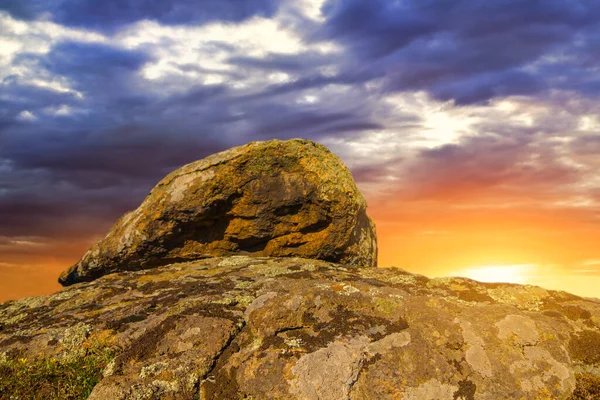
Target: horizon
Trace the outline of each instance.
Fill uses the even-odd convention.
[[[524,3],[509,0],[448,2],[439,0],[267,0],[239,1],[205,0],[201,8],[188,0],[148,1],[56,1],[10,0],[0,5],[0,282],[0,301],[50,293],[59,289],[58,273],[79,260],[90,246],[103,237],[121,214],[138,206],[151,188],[171,170],[214,153],[252,141],[300,137],[324,144],[348,166],[369,205],[367,212],[377,225],[380,268],[394,266],[429,277],[460,276],[483,281],[529,284],[589,297],[600,297],[600,117],[600,7],[591,0]]]

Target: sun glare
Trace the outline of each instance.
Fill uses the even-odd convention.
[[[500,282],[522,284],[530,283],[530,278],[535,267],[535,264],[519,264],[515,265],[490,265],[468,268],[456,272],[452,272],[451,275],[465,277],[482,282]]]

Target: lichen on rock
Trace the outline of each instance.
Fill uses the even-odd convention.
[[[92,280],[106,274],[119,271],[144,269],[181,261],[191,261],[208,257],[247,254],[256,256],[303,257],[343,263],[356,267],[374,267],[378,261],[374,223],[366,214],[366,202],[356,186],[349,171],[338,158],[323,146],[306,140],[294,139],[286,141],[273,140],[253,143],[230,149],[185,166],[169,174],[154,188],[139,207],[120,218],[105,238],[92,247],[79,262],[61,274],[59,282],[65,285]]]
[[[119,350],[95,369],[94,376],[97,381],[89,399],[227,399],[244,398],[267,399],[501,399],[585,399],[599,396],[600,360],[597,346],[600,341],[600,303],[551,291],[541,291],[537,300],[544,310],[536,312],[492,299],[490,293],[505,291],[518,292],[519,286],[504,284],[488,284],[465,280],[433,280],[397,269],[358,269],[314,259],[235,256],[211,258],[150,269],[109,274],[92,282],[73,285],[54,295],[0,304],[0,364],[16,366],[20,359],[35,360],[32,365],[45,365],[46,360],[80,360],[96,339]],[[465,290],[476,290],[481,296],[464,297]]]

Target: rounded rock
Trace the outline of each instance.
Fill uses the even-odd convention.
[[[137,209],[122,216],[103,240],[94,245],[79,262],[61,274],[59,282],[65,286],[79,282],[90,281],[106,274],[120,271],[145,269],[183,261],[237,254],[259,256],[312,258],[345,264],[355,267],[376,267],[377,249],[374,222],[366,215],[366,202],[354,183],[352,175],[339,158],[322,145],[302,139],[293,139],[287,141],[273,140],[251,143],[224,151],[187,165],[166,176],[150,193]]]

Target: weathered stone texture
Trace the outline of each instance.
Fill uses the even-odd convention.
[[[236,256],[181,263],[141,271],[110,274],[92,282],[74,285],[54,295],[9,302],[0,305],[0,359],[48,357],[68,357],[99,337],[120,347],[120,354],[109,364],[90,399],[383,399],[567,399],[578,385],[577,373],[585,372],[586,382],[600,379],[600,303],[564,293],[528,286],[480,283],[462,278],[430,279],[395,269],[358,269],[317,260]]]
[[[105,238],[91,248],[79,262],[64,272],[58,280],[64,285],[90,280],[115,271],[146,269],[175,262],[188,261],[210,257],[243,254],[284,257],[295,256],[344,263],[358,267],[376,267],[377,251],[374,225],[366,213],[366,202],[354,183],[351,174],[338,157],[329,152],[324,146],[306,140],[294,139],[288,141],[270,140],[233,148],[187,165],[168,175],[154,188],[138,209],[126,214],[118,221]]]

